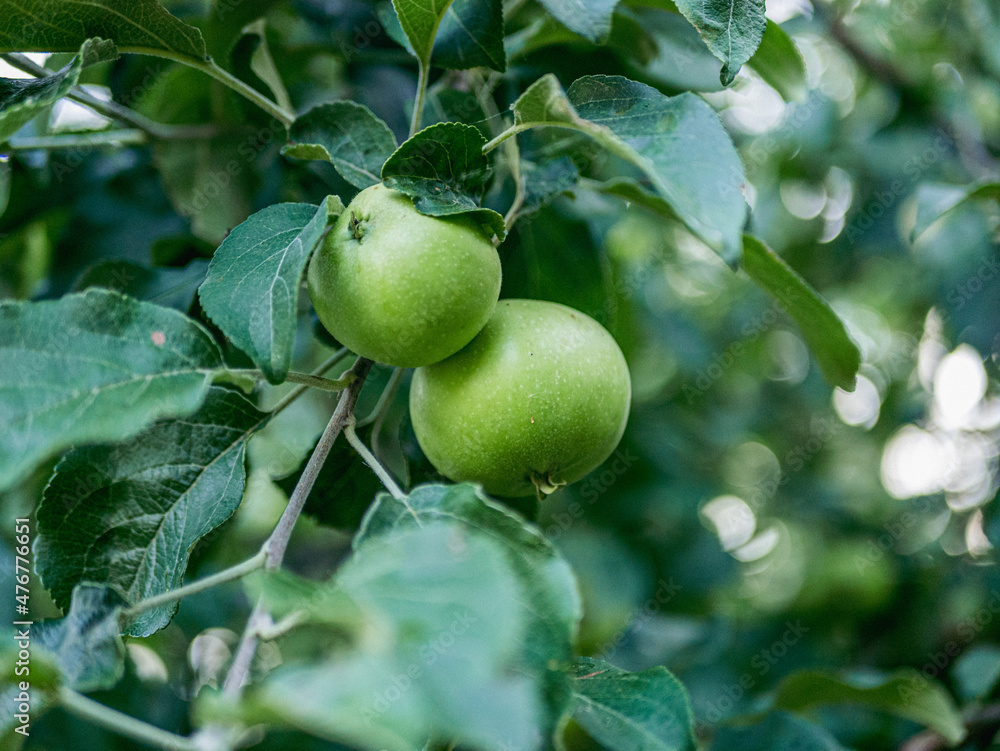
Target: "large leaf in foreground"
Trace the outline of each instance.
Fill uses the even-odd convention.
[[[36,567],[58,606],[66,607],[73,587],[81,582],[95,582],[115,587],[130,605],[178,587],[183,581],[191,547],[202,537],[230,517],[241,501],[245,480],[244,458],[247,440],[267,417],[238,392],[213,386],[201,410],[184,420],[163,420],[129,442],[120,445],[86,447],[69,452],[58,465],[37,512],[39,536],[36,541]],[[144,636],[166,625],[177,608],[175,603],[144,612],[129,627],[130,634]]]
[[[481,207],[481,199],[490,175],[489,163],[482,150],[487,141],[476,127],[459,123],[446,122],[433,125],[421,131],[401,145],[383,165],[381,177],[385,185],[411,196],[418,211],[431,216],[447,216],[468,214],[481,222],[503,240],[505,233],[503,217],[493,210]]]
[[[60,70],[42,78],[16,79],[0,78],[0,143],[4,142],[22,126],[63,97],[75,86],[84,67],[99,62],[114,59],[118,54],[114,43],[99,39],[89,39],[81,46],[78,55]]]
[[[159,418],[192,414],[203,400],[215,371],[222,367],[221,352],[203,327],[176,311],[141,302],[108,290],[92,289],[53,301],[0,303],[0,422],[4,427],[4,439],[0,443],[0,489],[10,486],[45,459],[75,444],[120,441],[135,435]]]
[[[831,384],[853,392],[860,363],[860,351],[848,334],[842,321],[819,294],[778,256],[759,240],[747,234],[744,239],[744,254],[742,266],[753,280],[782,304],[799,326],[825,377]]]
[[[778,687],[774,700],[774,707],[799,713],[818,707],[840,704],[855,704],[881,710],[926,726],[938,732],[953,746],[965,736],[965,727],[960,713],[943,687],[914,670],[901,670],[889,675],[865,677],[843,677],[820,671],[800,671],[787,676]]]
[[[428,519],[421,527],[393,530],[362,542],[324,592],[305,587],[302,606],[315,617],[326,610],[340,629],[358,618],[338,604],[346,593],[367,621],[349,649],[318,662],[285,665],[274,671],[258,689],[250,692],[240,712],[255,722],[270,721],[329,739],[372,750],[409,751],[422,746],[428,736],[457,740],[464,747],[534,749],[542,742],[537,727],[538,686],[512,670],[522,643],[527,614],[520,599],[520,586],[500,545],[485,535],[473,533],[455,521]],[[272,590],[268,599],[282,598]]]
[[[318,159],[331,162],[344,179],[360,190],[379,183],[382,166],[397,148],[396,140],[388,126],[363,105],[348,101],[340,101],[317,106],[297,118],[290,129],[289,142],[282,150],[282,154],[303,159]]]
[[[687,693],[677,679],[664,667],[656,667],[637,673],[630,673],[597,659],[578,658],[572,669],[573,716],[601,745],[613,751],[690,751],[694,749],[694,721]]]
[[[733,144],[714,111],[702,99],[689,93],[670,98],[649,86],[617,76],[589,76],[579,79],[565,92],[551,73],[535,82],[514,104],[516,130],[545,126],[570,128],[590,135],[607,150],[638,167],[655,190],[656,199],[665,202],[673,213],[729,263],[734,263],[739,259],[747,206],[742,194],[744,168]],[[633,183],[635,192],[649,193],[645,188]]]
[[[329,197],[321,206],[296,203],[275,204],[257,212],[230,233],[214,255],[205,281],[199,289],[199,298],[206,313],[234,344],[249,355],[272,383],[282,383],[290,367],[297,321],[299,292],[303,273],[310,255],[323,236],[331,216],[339,215],[343,208],[338,199]]]
[[[544,684],[546,717],[542,720],[546,733],[552,733],[568,705],[569,693],[565,672],[575,639],[581,612],[581,606],[573,574],[565,560],[537,528],[506,507],[488,498],[475,485],[423,485],[412,490],[405,504],[387,494],[380,495],[368,514],[356,539],[358,543],[402,529],[442,519],[454,520],[474,533],[486,535],[501,546],[523,587],[524,608],[528,614],[522,658],[518,669]]]
[[[98,37],[111,40],[123,51],[133,51],[170,57],[185,57],[200,61],[206,58],[206,48],[200,31],[168,13],[157,0],[0,0],[0,52],[74,52],[89,38]]]

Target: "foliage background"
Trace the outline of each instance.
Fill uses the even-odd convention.
[[[752,233],[763,239],[830,300],[864,352],[857,391],[831,394],[795,327],[777,305],[678,225],[583,188],[522,219],[502,247],[505,297],[543,298],[573,305],[605,324],[624,347],[634,378],[634,408],[622,448],[603,468],[542,504],[538,522],[573,565],[585,603],[579,650],[632,671],[665,664],[687,687],[703,743],[726,718],[759,710],[784,677],[804,669],[828,669],[865,683],[905,667],[943,684],[971,723],[966,748],[988,748],[1000,722],[988,715],[1000,670],[1000,585],[992,542],[1000,423],[1000,274],[995,203],[965,202],[913,238],[920,213],[954,188],[996,177],[1000,138],[1000,14],[986,0],[821,3],[770,1],[767,13],[791,34],[806,63],[806,91],[789,104],[747,66],[722,91],[718,63],[681,19],[640,2],[623,2],[602,46],[557,30],[530,33],[535,5],[520,2],[508,20],[510,69],[502,81],[478,70],[445,72],[434,85],[455,90],[430,101],[428,118],[446,109],[494,136],[513,97],[543,73],[554,72],[566,86],[581,74],[622,73],[671,94],[695,89],[719,111],[745,162]],[[217,123],[228,135],[213,140],[105,150],[18,151],[4,165],[10,184],[0,222],[0,297],[54,299],[93,280],[199,314],[193,297],[217,242],[250,213],[278,201],[319,202],[329,192],[348,200],[354,191],[329,165],[282,158],[274,124],[250,106],[196,73],[160,59],[129,56],[85,70],[83,80],[164,123]],[[364,102],[404,141],[416,65],[384,28],[385,8],[359,0],[269,2],[267,44],[297,109],[343,97]],[[201,685],[215,685],[246,614],[246,595],[232,586],[187,599],[171,625],[148,640],[129,642],[126,680],[96,698],[164,727],[187,728],[187,702]],[[287,488],[281,481],[304,457],[334,408],[332,396],[304,398],[250,445],[248,493],[239,514],[195,548],[190,576],[215,570],[250,555],[280,513]],[[903,746],[921,727],[868,705],[825,706],[808,715],[847,748],[880,749]],[[288,567],[309,577],[330,573],[349,549],[349,536],[313,518],[297,529]],[[55,711],[38,722],[27,749],[131,749],[133,744]],[[385,461],[413,484],[432,477],[406,422],[406,382],[377,442]],[[243,23],[243,7],[194,1],[164,3],[223,50]],[[32,512],[52,464],[0,499],[0,560],[10,561],[12,519]],[[591,176],[601,176],[608,157],[560,133],[527,139],[526,154],[566,147]],[[330,351],[313,337],[299,336],[295,364],[306,371]],[[80,111],[63,101],[23,133],[64,126]],[[334,745],[278,732],[259,748],[329,749]],[[362,394],[360,415],[372,407],[390,373],[379,368]],[[512,198],[510,182],[499,181],[486,201],[502,212]],[[59,614],[36,583],[32,599],[39,616]],[[357,499],[366,506],[377,485],[362,480]],[[570,746],[588,748],[593,742],[573,730]],[[302,334],[315,324],[303,308]]]

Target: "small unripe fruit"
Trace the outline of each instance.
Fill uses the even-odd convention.
[[[490,494],[511,497],[552,492],[557,487],[581,479],[611,455],[620,440],[626,424],[631,398],[630,379],[626,361],[616,342],[600,324],[579,311],[555,303],[529,300],[502,300],[484,328],[469,345],[447,360],[416,370],[411,387],[410,404],[413,427],[420,446],[437,470],[453,481],[479,481]]]
[[[310,262],[307,276],[310,295],[320,321],[337,340],[359,355],[391,366],[414,367],[435,363],[457,352],[481,330],[495,307],[502,279],[498,253],[483,228],[469,217],[439,218],[419,214],[409,196],[378,184],[360,192],[337,221]]]

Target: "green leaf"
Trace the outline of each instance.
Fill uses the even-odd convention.
[[[121,441],[136,435],[157,419],[191,414],[201,405],[215,372],[222,367],[221,352],[203,327],[176,311],[133,300],[110,290],[93,289],[52,301],[0,303],[0,424],[4,424],[4,440],[0,442],[0,488],[9,487],[44,460],[75,444]]]
[[[520,586],[499,543],[447,519],[427,520],[422,527],[399,529],[361,542],[336,576],[336,585],[355,602],[370,624],[364,636],[355,640],[353,649],[317,662],[285,665],[273,672],[260,687],[250,692],[242,709],[243,716],[293,727],[324,738],[371,750],[410,751],[421,747],[429,736],[448,738],[472,748],[537,748],[541,740],[535,718],[536,688],[530,680],[513,672],[523,638],[527,615],[519,595]],[[305,592],[304,607],[311,608],[323,591]]]
[[[402,28],[416,57],[423,63],[429,63],[439,27],[453,0],[393,0],[393,6]]]
[[[558,126],[574,126],[585,133],[590,125],[576,113],[560,83],[554,74],[547,74],[536,81],[524,91],[512,106],[516,125],[527,128],[547,125]]]
[[[390,157],[382,167],[382,180],[385,185],[411,196],[418,211],[431,216],[450,216],[470,213],[503,240],[505,234],[503,218],[495,211],[481,207],[481,198],[490,175],[490,165],[482,150],[487,141],[476,127],[459,123],[441,123],[424,129],[402,144]]]
[[[362,189],[379,183],[382,166],[397,148],[396,140],[388,126],[366,107],[351,101],[341,101],[317,106],[296,119],[290,130],[290,143],[281,149],[283,154],[302,159],[317,159],[331,162],[342,177],[357,188]]]
[[[444,15],[438,30],[432,56],[433,64],[444,68],[464,70],[475,67],[485,67],[501,72],[506,70],[506,53],[504,47],[504,21],[502,0],[454,0]]]
[[[801,718],[782,712],[771,712],[759,723],[747,726],[720,727],[713,740],[712,751],[732,751],[736,748],[740,751],[846,751],[835,738],[822,728]]]
[[[538,50],[554,45],[571,45],[583,42],[579,35],[571,31],[553,17],[543,16],[523,28],[508,35],[506,42],[507,53],[510,60],[517,60],[525,57]]]
[[[481,66],[502,72],[506,70],[507,58],[505,49],[503,9],[501,0],[454,0],[442,16],[435,38],[432,56],[432,65],[452,69],[466,69]],[[418,57],[391,4],[379,5],[378,15],[388,35],[412,54]]]
[[[525,160],[521,161],[521,171],[525,186],[525,198],[521,211],[522,216],[535,212],[559,195],[571,191],[576,185],[579,178],[579,170],[569,157],[564,156],[537,163]]]
[[[799,326],[825,377],[831,384],[849,391],[854,390],[861,357],[859,349],[847,332],[843,322],[820,295],[798,274],[757,238],[745,235],[742,267],[755,283],[779,301]]]
[[[929,680],[916,670],[904,669],[882,677],[844,678],[830,673],[818,671],[800,671],[787,676],[779,686],[774,696],[774,707],[795,712],[805,712],[818,707],[836,704],[859,704],[878,709],[925,726],[941,734],[953,746],[965,736],[965,728],[961,715],[944,689],[937,683]]]
[[[205,20],[199,22],[209,53],[218,59],[225,59],[239,39],[247,33],[257,33],[248,30],[257,20],[267,16],[274,7],[282,4],[282,0],[254,0],[254,2],[234,2],[234,0],[206,0],[197,7],[208,6]]]
[[[253,84],[257,90],[269,89],[276,103],[287,111],[294,111],[294,106],[290,99],[280,73],[277,68],[269,48],[266,33],[266,19],[260,18],[242,28],[241,35],[235,42],[230,55],[238,77]]]
[[[333,198],[318,206],[296,203],[276,204],[259,211],[233,230],[217,250],[210,264],[207,277],[199,290],[199,299],[205,312],[230,340],[250,357],[272,383],[283,382],[290,366],[297,322],[299,293],[303,274],[310,255],[324,235],[331,211],[338,213],[339,199]]]
[[[803,102],[807,93],[807,86],[805,64],[801,54],[792,39],[778,23],[768,20],[760,45],[747,63],[755,71],[787,101]]]
[[[157,168],[175,210],[191,221],[191,233],[214,246],[222,242],[230,230],[248,218],[255,210],[265,155],[270,153],[269,146],[276,142],[284,142],[285,128],[271,121],[246,133],[247,122],[240,101],[232,92],[205,85],[204,74],[190,67],[172,66],[155,79],[137,106],[140,111],[157,122],[179,125],[212,122],[219,124],[222,131],[217,138],[196,140],[158,139],[152,146]]]
[[[382,25],[386,34],[409,53],[415,56],[415,53],[400,23],[399,19],[393,6],[392,0],[378,0],[377,10],[377,14],[379,21]]]
[[[42,78],[16,79],[0,78],[0,144],[6,141],[24,125],[64,96],[77,84],[82,69],[86,66],[118,58],[118,52],[113,42],[97,38],[85,40],[73,60],[57,72]]]
[[[137,52],[162,56],[191,58],[200,62],[206,59],[205,45],[200,31],[173,16],[156,0],[0,0],[0,52],[75,52],[88,38],[99,37],[113,41],[122,52]]]
[[[589,76],[577,80],[565,94],[554,75],[548,74],[529,87],[513,106],[516,131],[545,125],[575,129],[591,136],[609,151],[637,166],[676,215],[695,233],[731,264],[739,258],[747,206],[742,194],[745,177],[741,160],[714,111],[700,98],[690,93],[668,98],[651,87],[617,76]]]
[[[724,88],[720,80],[721,63],[703,43],[696,29],[678,12],[664,12],[657,8],[632,8],[626,13],[620,11],[617,17],[626,18],[631,15],[642,30],[652,41],[652,52],[647,61],[637,61],[643,73],[643,80],[658,89],[700,92],[715,92]],[[624,43],[618,42],[619,49]]]
[[[102,261],[90,267],[78,278],[73,287],[73,291],[81,291],[94,287],[115,290],[134,298],[183,311],[189,309],[199,286],[204,280],[209,264],[208,260],[196,259],[183,268],[163,267],[147,267],[124,260],[115,259]]]
[[[733,81],[741,66],[751,58],[760,44],[767,24],[764,0],[674,0],[678,9],[698,31],[706,45],[723,64],[719,79],[723,85],[728,85]]]
[[[973,201],[989,201],[1000,202],[1000,183],[992,182],[969,186],[957,186],[938,183],[924,183],[918,187],[916,200],[917,204],[916,217],[910,239],[913,243],[930,227],[954,209]]]
[[[630,673],[597,659],[578,658],[572,667],[573,717],[598,743],[612,751],[694,751],[694,719],[687,694],[680,682],[664,667],[656,667],[637,673]]]
[[[240,393],[214,386],[201,409],[191,417],[161,421],[125,444],[74,449],[60,461],[37,510],[36,568],[58,606],[66,607],[74,586],[82,582],[94,582],[116,588],[129,606],[182,585],[191,547],[200,539],[228,519],[241,502],[245,480],[244,456],[248,439],[267,417]],[[175,604],[143,612],[129,627],[129,634],[143,637],[167,625],[177,608]]]
[[[84,583],[74,588],[68,613],[62,619],[43,621],[32,628],[32,647],[39,647],[52,655],[59,669],[62,683],[77,691],[86,692],[111,688],[120,680],[124,672],[125,648],[120,636],[119,618],[123,603],[118,593],[107,587]]]
[[[447,88],[428,90],[421,127],[426,128],[441,122],[460,122],[476,126],[485,137],[490,138],[488,117],[474,93]]]
[[[677,221],[682,221],[670,203],[659,196],[645,189],[633,180],[625,178],[615,178],[594,186],[599,192],[621,198],[628,202],[645,208],[665,218]]]
[[[583,2],[579,0],[539,0],[545,9],[569,29],[594,42],[603,42],[610,32],[613,13],[620,0],[587,0]]]
[[[355,541],[359,545],[374,537],[387,536],[390,532],[442,519],[454,520],[470,531],[486,535],[501,546],[524,589],[524,607],[528,614],[520,669],[545,685],[545,735],[551,734],[568,706],[569,691],[564,670],[571,653],[581,615],[581,604],[573,575],[567,563],[538,529],[508,508],[490,499],[473,485],[431,485],[415,487],[408,496],[406,505],[386,494],[380,494],[365,519]]]

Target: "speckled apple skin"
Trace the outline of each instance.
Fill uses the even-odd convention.
[[[420,215],[407,195],[378,184],[361,191],[341,215],[310,262],[307,277],[311,299],[321,322],[337,340],[359,355],[391,366],[414,367],[435,363],[459,351],[482,329],[496,305],[501,283],[501,268],[497,251],[477,222],[461,217],[444,219]]]
[[[532,472],[549,477],[554,484],[569,483],[581,479],[611,455],[620,440],[627,421],[631,397],[630,375],[624,356],[614,339],[600,324],[579,311],[556,303],[528,300],[501,300],[488,323],[470,344],[447,360],[416,370],[411,384],[410,407],[414,430],[420,446],[437,470],[453,481],[479,482],[492,495],[514,497],[535,494]]]

